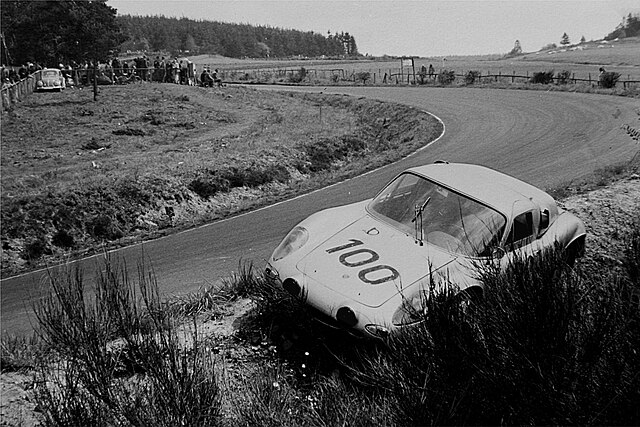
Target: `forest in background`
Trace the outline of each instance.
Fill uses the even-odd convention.
[[[640,36],[640,14],[634,14],[630,13],[625,17],[623,18],[621,23],[617,26],[615,30],[608,34],[604,39],[607,40],[613,40],[617,38],[624,38],[631,37]]]
[[[323,35],[315,32],[280,28],[268,26],[254,26],[247,24],[240,24],[166,17],[162,16],[140,16],[122,15],[117,17],[117,21],[127,39],[120,47],[121,52],[132,51],[148,51],[182,53],[193,55],[212,54],[235,58],[276,58],[303,57],[351,57],[359,55],[355,38],[347,32]]]

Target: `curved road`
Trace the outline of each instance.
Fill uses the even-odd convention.
[[[153,265],[162,295],[192,292],[202,286],[214,283],[237,268],[241,260],[253,263],[260,270],[265,260],[292,226],[315,211],[372,197],[382,185],[403,169],[440,159],[458,162],[478,163],[504,172],[543,188],[550,188],[587,174],[596,169],[630,159],[639,148],[622,128],[623,123],[637,127],[640,104],[637,99],[588,94],[459,88],[379,88],[349,87],[322,89],[324,93],[343,93],[405,104],[433,113],[445,122],[446,132],[436,143],[398,162],[367,174],[303,196],[233,218],[116,251],[133,271],[130,277],[136,278],[135,263],[144,256]],[[31,296],[36,295],[45,273],[41,271],[1,280],[2,332],[21,335],[32,332]],[[98,257],[80,260],[86,283],[92,282]],[[292,90],[319,91],[320,88],[297,88]]]

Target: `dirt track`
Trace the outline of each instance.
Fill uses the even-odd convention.
[[[314,211],[371,197],[391,177],[405,168],[441,159],[482,164],[510,174],[543,188],[551,188],[588,174],[594,170],[630,159],[639,148],[621,127],[626,124],[638,127],[640,103],[635,99],[598,95],[549,92],[475,89],[373,88],[329,88],[324,93],[346,93],[405,103],[433,113],[442,119],[446,126],[446,133],[437,143],[402,161],[371,173],[278,205],[144,244],[144,258],[150,260],[157,275],[161,291],[166,294],[188,292],[218,280],[236,268],[240,259],[252,262],[260,269],[273,248],[293,225]],[[42,273],[35,273],[2,281],[2,329],[14,333],[25,333],[31,329],[27,315],[28,298]],[[141,255],[140,245],[119,251],[133,269]],[[95,259],[83,260],[87,281],[92,279]]]

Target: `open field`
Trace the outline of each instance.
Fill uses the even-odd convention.
[[[94,103],[89,90],[67,90],[61,93],[34,94],[12,111],[3,113],[2,140],[2,275],[38,266],[44,262],[89,253],[97,246],[124,245],[225,217],[355,175],[402,157],[441,133],[441,125],[429,116],[403,106],[339,96],[267,93],[244,88],[208,89],[167,84],[141,84],[102,88],[99,101]]]
[[[478,71],[484,75],[492,74],[531,76],[536,72],[553,70],[557,72],[568,70],[579,79],[589,79],[589,74],[595,83],[601,66],[608,71],[621,73],[621,81],[625,80],[640,81],[640,38],[631,38],[605,44],[590,42],[580,45],[583,50],[573,50],[560,48],[530,53],[508,59],[500,55],[414,58],[416,73],[422,65],[428,66],[432,63],[437,73],[442,69],[453,70],[458,74],[463,75],[470,71]],[[349,61],[289,60],[270,61],[257,59],[238,60],[216,56],[201,55],[189,58],[200,67],[208,65],[212,68],[217,68],[224,72],[258,70],[274,72],[278,69],[285,69],[291,72],[303,67],[313,74],[327,75],[332,69],[334,74],[349,76],[359,72],[369,72],[376,75],[376,83],[382,83],[383,74],[407,74],[408,69],[401,70],[399,58],[370,58]]]

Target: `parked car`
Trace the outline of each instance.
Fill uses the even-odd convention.
[[[48,68],[41,70],[40,75],[36,83],[36,91],[60,91],[65,88],[65,79],[61,71],[61,70],[53,68]]]
[[[586,233],[583,222],[574,215],[559,208],[553,198],[538,188],[500,172],[478,165],[437,162],[407,170],[397,176],[372,199],[315,213],[294,227],[274,251],[267,263],[265,277],[299,298],[316,312],[318,319],[331,326],[344,329],[361,336],[382,338],[399,329],[418,322],[432,283],[453,283],[461,293],[469,298],[485,291],[477,276],[478,263],[497,263],[504,269],[517,254],[527,257],[558,244],[570,263],[584,253]]]

